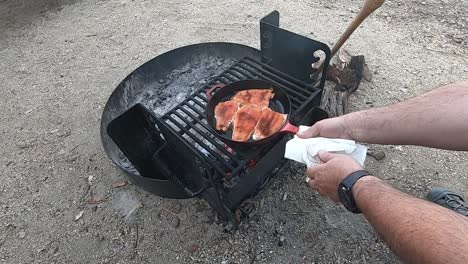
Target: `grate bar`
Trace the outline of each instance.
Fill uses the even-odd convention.
[[[249,57],[247,57],[241,62],[243,62],[259,70],[264,71],[266,70],[262,69],[262,68],[266,68],[269,71],[273,73],[277,76],[285,80],[287,79],[292,80],[287,82],[293,85],[298,89],[307,93],[308,93],[312,92],[308,90],[301,87],[302,86],[304,86],[310,88],[314,90],[318,90],[315,87],[300,80],[293,78],[274,68],[269,65],[262,63],[256,61]],[[260,68],[254,64],[262,66]],[[296,84],[292,83],[295,82]]]
[[[206,95],[205,92],[214,85],[220,83],[227,84],[236,81],[248,79],[261,79],[270,81],[281,88],[288,94],[291,101],[292,110],[297,113],[303,110],[313,102],[320,93],[320,89],[281,72],[270,66],[248,57],[240,60],[219,75],[200,87],[200,89],[190,95],[182,102],[163,116],[165,122],[173,124],[169,127],[173,133],[177,134],[181,140],[184,140],[190,150],[195,151],[200,155],[217,171],[226,176],[229,171],[232,178],[244,171],[252,158],[256,160],[256,156],[247,157],[242,155],[248,153],[231,153],[224,147],[224,143],[212,134],[210,126],[206,119],[206,106],[209,100]]]
[[[280,87],[284,90],[288,92],[289,92],[289,96],[290,98],[294,98],[294,96],[298,97],[299,99],[303,100],[307,99],[310,94],[310,92],[306,95],[300,93],[294,90],[289,88],[283,84],[277,81],[262,74],[257,73],[257,77],[258,76],[266,80],[270,81],[274,83]],[[249,73],[245,73],[241,72],[241,70],[246,71],[251,73],[250,76],[252,76],[254,72],[253,71],[246,68],[242,68],[238,67],[241,69],[234,68],[228,73],[230,73],[234,70],[246,75]]]
[[[214,151],[196,136],[187,129],[173,118],[172,116],[167,116],[168,119],[174,124],[182,130],[188,136],[195,141],[204,149],[212,155],[218,160],[222,160],[226,160],[216,152]],[[233,170],[234,168],[232,165],[226,162],[223,162],[223,165],[227,167],[228,169]]]
[[[204,135],[209,142],[213,145],[218,148],[227,156],[231,159],[237,164],[241,162],[229,152],[222,146],[212,138],[204,132],[199,129],[198,127],[194,126],[192,126],[193,129],[197,131],[200,135]],[[210,132],[210,128],[203,122],[198,118],[194,117],[189,111],[187,111],[184,107],[178,108],[193,119],[199,121],[198,124],[200,124],[204,128]],[[185,106],[189,107],[191,106],[187,105]],[[189,109],[193,110],[192,108]],[[180,115],[179,118],[181,118]]]

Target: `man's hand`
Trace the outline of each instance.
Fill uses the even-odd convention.
[[[307,130],[297,134],[301,138],[319,137],[336,138],[350,139],[354,139],[352,135],[347,121],[348,117],[346,116],[347,115],[343,116],[327,119],[320,121],[315,124]]]
[[[359,163],[349,156],[341,154],[334,154],[326,152],[319,152],[319,158],[324,163],[308,168],[307,173],[310,179],[308,183],[310,187],[317,190],[320,195],[329,197],[336,202],[340,201],[337,190],[339,185],[345,177],[349,176],[352,173],[363,169]]]

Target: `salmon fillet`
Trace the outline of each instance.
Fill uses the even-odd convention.
[[[232,140],[237,141],[245,142],[249,140],[255,129],[259,120],[261,119],[262,115],[262,107],[255,105],[245,105],[238,110],[234,117],[234,120]]]
[[[215,110],[216,128],[217,130],[226,131],[228,130],[233,120],[234,116],[238,110],[239,108],[238,102],[236,102],[231,100],[229,101],[222,102],[217,105],[216,104]]]
[[[240,91],[234,95],[234,97],[230,100],[233,100],[239,102],[239,104],[243,105],[252,104],[260,106],[268,107],[271,99],[274,97],[274,93],[272,89],[248,89],[250,90],[246,90]]]
[[[261,118],[257,124],[253,136],[253,140],[260,140],[264,138],[268,137],[279,131],[283,127],[285,123],[287,118],[287,114],[283,114],[278,112],[276,112],[267,107],[263,108]]]

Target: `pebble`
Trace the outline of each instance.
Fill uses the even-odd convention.
[[[92,184],[94,177],[93,175],[89,175],[88,178],[88,184],[91,185],[92,185]]]
[[[16,144],[18,148],[23,149],[29,148],[34,146],[34,142],[32,141],[27,141],[25,142],[20,142]]]
[[[180,213],[182,209],[182,205],[178,202],[175,202],[172,207],[171,210],[173,213],[178,214]]]
[[[21,232],[18,232],[18,237],[22,239],[24,239],[26,235],[27,234],[23,231],[19,231]]]
[[[59,250],[58,243],[54,241],[55,242],[52,242],[48,250],[48,254],[52,255],[56,255],[57,254]]]
[[[278,246],[282,247],[283,246],[286,239],[285,236],[280,236],[278,243]]]
[[[185,213],[181,213],[179,216],[180,220],[184,221],[185,220],[187,219],[187,215]]]
[[[371,81],[373,76],[372,75],[372,74],[368,66],[366,65],[365,64],[363,72],[363,76],[366,81]]]
[[[170,221],[171,226],[174,228],[180,227],[179,226],[180,222],[179,218],[174,216]]]
[[[386,155],[385,156],[385,152],[381,151],[377,151],[379,152],[372,153],[372,155],[370,156],[374,157],[374,159],[378,160],[382,160],[384,159]]]
[[[262,198],[259,205],[260,208],[263,208],[265,203],[265,200]]]
[[[66,129],[62,131],[57,134],[59,137],[64,138],[65,138],[71,135],[71,129]]]
[[[80,211],[75,217],[75,221],[77,221],[83,216],[84,212],[85,211]]]

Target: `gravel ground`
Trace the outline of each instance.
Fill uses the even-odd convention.
[[[204,201],[162,199],[146,193],[131,185],[116,187],[125,177],[108,159],[100,145],[99,124],[102,109],[111,92],[128,73],[146,61],[168,50],[188,44],[210,41],[236,42],[258,47],[259,19],[274,9],[281,11],[283,27],[330,44],[335,41],[357,11],[362,1],[329,0],[325,1],[251,1],[239,3],[232,1],[148,1],[112,0],[90,1],[42,0],[32,1],[0,0],[0,77],[2,114],[0,118],[0,141],[4,143],[0,158],[0,263],[336,263],[398,263],[397,259],[381,241],[363,217],[353,215],[323,199],[307,188],[303,182],[304,167],[291,165],[261,193],[250,201],[255,207],[255,214],[243,223],[236,233],[225,233],[217,217]],[[396,102],[450,82],[466,79],[468,75],[468,2],[458,0],[428,1],[389,1],[355,33],[347,46],[351,53],[365,55],[373,75],[372,81],[363,83],[351,100],[354,110]],[[408,146],[369,146],[373,151],[383,151],[387,156],[382,160],[368,159],[367,168],[401,189],[420,198],[433,186],[446,186],[468,197],[467,154]]]

